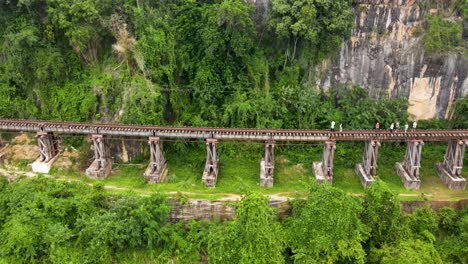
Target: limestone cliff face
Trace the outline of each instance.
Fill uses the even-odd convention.
[[[405,97],[409,99],[410,106],[408,111],[417,119],[442,118],[446,117],[454,99],[468,95],[468,58],[459,54],[448,54],[441,56],[427,55],[421,43],[421,36],[417,36],[415,30],[422,25],[424,17],[430,12],[435,12],[439,10],[431,10],[423,11],[421,5],[428,0],[353,0],[356,23],[356,27],[353,31],[351,39],[344,44],[339,52],[316,68],[316,81],[318,86],[326,90],[332,87],[336,88],[346,84],[358,84],[367,89],[372,96],[379,97],[387,94],[393,97]],[[266,0],[249,0],[257,6],[257,12],[269,7]]]
[[[420,8],[422,0],[355,0],[356,27],[352,35],[351,40],[344,44],[335,58],[323,63],[318,69],[317,84],[326,89],[337,86],[344,83],[359,84],[369,90],[370,94],[377,97],[387,94],[393,97],[407,97],[410,105],[408,111],[417,119],[442,118],[446,117],[454,99],[468,94],[468,58],[458,54],[449,54],[437,57],[426,54],[421,42],[421,37],[415,36],[415,29],[422,26],[423,18],[426,14]]]

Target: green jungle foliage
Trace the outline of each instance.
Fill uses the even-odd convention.
[[[116,121],[126,123],[253,127],[317,127],[340,115],[329,116],[317,103],[333,107],[338,101],[333,96],[320,94],[312,85],[313,67],[334,50],[349,36],[354,23],[350,0],[293,1],[289,0],[273,0],[271,12],[260,18],[254,6],[242,0],[215,0],[205,1],[183,0],[160,1],[138,0],[12,0],[0,2],[0,116],[6,118],[37,118],[51,120],[94,121]]]
[[[468,126],[468,97],[463,98],[463,99],[456,101],[452,110],[451,109],[450,125],[455,128],[460,128],[458,129],[467,128]]]
[[[314,85],[315,66],[334,52],[349,36],[354,24],[351,0],[272,0],[271,10],[262,16],[257,13],[254,6],[242,0],[214,0],[206,1],[184,0],[157,1],[141,0],[10,0],[0,2],[0,118],[33,118],[51,120],[118,122],[138,124],[274,128],[326,128],[332,120],[343,123],[344,128],[371,128],[377,120],[385,127],[398,120],[403,123],[406,119],[406,99],[390,100],[384,97],[379,101],[371,99],[362,88],[336,87],[326,94]],[[453,23],[439,16],[428,17],[428,29],[424,38],[428,49],[436,51],[462,45],[460,21]],[[467,0],[459,0],[453,9],[458,14],[466,14]]]
[[[277,211],[268,205],[268,199],[260,194],[250,193],[234,206],[236,210],[235,218],[227,222],[211,221],[172,222],[168,219],[172,204],[160,193],[142,196],[134,193],[120,194],[110,194],[100,186],[92,187],[82,183],[71,183],[39,177],[30,179],[21,179],[10,184],[2,177],[0,187],[0,263],[260,263],[468,263],[468,210],[456,211],[451,208],[443,208],[437,213],[426,207],[419,208],[413,214],[402,214],[397,196],[382,182],[377,182],[368,189],[363,197],[351,196],[332,186],[311,186],[307,199],[293,200],[291,213],[282,220],[277,218]]]
[[[427,51],[431,52],[435,52],[444,53],[455,49],[461,47],[463,47],[464,43],[462,36],[462,20],[453,22],[448,20],[441,16],[429,16],[427,20],[428,25],[426,33],[423,38],[423,42],[425,47]]]

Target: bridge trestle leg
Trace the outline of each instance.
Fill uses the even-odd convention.
[[[365,146],[363,158],[363,162],[356,165],[355,170],[359,177],[362,185],[366,188],[372,184],[375,180],[375,177],[377,173],[377,164],[378,150],[381,145],[378,140],[370,140],[365,143]]]
[[[110,156],[110,152],[106,140],[104,136],[99,134],[94,134],[90,137],[93,143],[95,156],[94,155],[94,160],[90,166],[86,171],[87,176],[94,179],[103,179],[108,177],[111,172],[112,168],[112,160]]]
[[[53,133],[40,131],[36,135],[38,144],[38,148],[40,156],[36,161],[31,164],[33,172],[44,173],[49,173],[49,172],[54,161],[58,158],[59,149],[59,140],[55,137]]]
[[[468,144],[468,139],[463,140],[453,140],[449,141],[448,147],[444,159],[444,163],[438,163],[434,166],[439,176],[448,188],[454,190],[465,190],[466,184],[466,179],[462,177],[462,172],[465,149]]]
[[[265,144],[265,156],[261,159],[260,166],[260,186],[265,187],[273,187],[274,177],[274,168],[275,164],[274,157],[274,141],[266,141]]]
[[[9,145],[7,144],[3,145],[0,145],[0,165],[3,165],[6,154],[6,151]]]
[[[395,165],[395,169],[406,189],[416,189],[414,190],[420,189],[421,182],[420,179],[419,174],[422,148],[425,143],[421,140],[409,140],[403,163],[398,161]]]
[[[314,162],[312,167],[314,174],[316,180],[318,184],[322,184],[325,180],[331,185],[333,181],[333,166],[334,154],[336,147],[336,142],[331,140],[324,142],[324,145],[322,161],[318,162]]]
[[[206,142],[207,151],[207,155],[205,167],[203,175],[202,180],[205,184],[206,187],[214,188],[216,185],[218,173],[218,165],[219,161],[217,155],[216,147],[217,141],[216,139],[207,139]]]
[[[162,144],[159,137],[150,137],[148,142],[150,147],[150,162],[144,174],[147,183],[158,183],[163,182],[167,174],[167,164],[164,156]]]

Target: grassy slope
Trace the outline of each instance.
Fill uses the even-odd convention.
[[[216,199],[229,194],[243,194],[249,191],[259,191],[266,194],[281,193],[293,195],[297,192],[301,194],[305,193],[309,181],[313,180],[311,162],[321,160],[322,149],[320,144],[282,146],[276,146],[276,154],[275,180],[273,188],[262,188],[258,186],[259,176],[259,162],[263,153],[263,145],[226,145],[220,144],[218,149],[220,165],[217,187],[209,190],[203,186],[201,180],[205,159],[205,150],[200,147],[191,148],[184,154],[177,154],[169,149],[167,156],[169,171],[166,183],[153,185],[149,185],[144,182],[143,174],[146,164],[119,164],[115,166],[113,175],[107,179],[102,180],[103,184],[149,192],[159,190],[166,192],[184,192],[191,193],[191,197]],[[451,199],[468,198],[468,191],[450,191],[441,181],[433,168],[435,163],[442,161],[446,148],[446,144],[428,143],[423,147],[421,174],[422,183],[420,190],[411,191],[404,188],[393,167],[395,162],[402,160],[405,153],[406,145],[402,143],[385,143],[380,147],[378,166],[378,176],[388,184],[394,191],[407,195],[402,199],[422,199],[421,193],[430,200],[433,195],[438,199]],[[335,165],[334,185],[350,193],[362,193],[364,190],[360,183],[358,176],[354,172],[355,163],[361,162],[364,143],[339,143],[336,150]],[[76,178],[91,183],[97,181],[88,179],[82,174],[70,174],[66,176]],[[464,175],[468,177],[468,170],[465,165]],[[464,164],[468,164],[468,155],[466,155]]]

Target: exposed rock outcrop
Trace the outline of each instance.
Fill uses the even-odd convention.
[[[421,7],[422,0],[355,0],[356,27],[353,32],[351,40],[343,45],[338,56],[329,63],[324,63],[318,70],[320,78],[316,82],[325,89],[345,83],[359,84],[368,89],[370,94],[377,97],[387,94],[393,97],[407,97],[410,105],[408,112],[417,119],[442,118],[446,117],[454,99],[468,94],[468,57],[455,53],[435,56],[426,54],[421,42],[421,37],[416,34],[417,30],[422,28],[423,19],[426,14]]]
[[[422,8],[429,0],[353,0],[353,5],[356,21],[356,27],[353,31],[351,39],[342,45],[341,50],[336,54],[316,68],[316,84],[324,90],[339,87],[345,84],[358,84],[368,90],[370,95],[377,97],[388,95],[394,98],[399,97],[407,97],[410,105],[408,112],[416,119],[443,118],[447,116],[454,99],[463,97],[468,95],[468,59],[465,55],[453,53],[442,55],[427,54],[421,42],[424,19],[429,13],[436,13],[442,10]],[[250,0],[257,8],[257,12],[264,12],[270,6],[268,0]]]
[[[202,200],[189,200],[184,203],[170,198],[169,203],[172,207],[170,214],[170,218],[172,222],[183,221],[187,222],[191,220],[210,220],[217,219],[223,221],[234,219],[235,214],[234,202]],[[402,201],[400,202],[403,213],[411,213],[418,208],[428,206],[437,211],[444,207],[451,207],[458,211],[468,206],[468,199],[463,199],[458,201]],[[270,199],[270,206],[276,208],[280,218],[284,218],[290,215],[291,204],[287,201]]]

